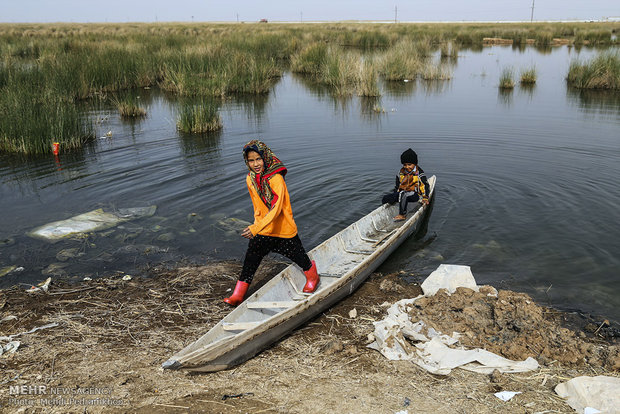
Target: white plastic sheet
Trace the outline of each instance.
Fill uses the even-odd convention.
[[[103,230],[113,227],[125,221],[141,217],[152,216],[156,210],[156,206],[143,207],[122,209],[113,212],[104,212],[102,208],[78,215],[65,220],[49,223],[34,229],[27,233],[28,236],[52,242],[56,242],[66,237],[76,234],[80,234]]]
[[[433,296],[440,289],[446,289],[450,293],[454,293],[458,287],[463,287],[471,289],[477,292],[479,289],[469,266],[455,265],[441,264],[438,268],[427,277],[422,284],[421,287],[425,296]]]
[[[539,365],[536,360],[530,357],[523,361],[512,361],[480,348],[469,350],[462,348],[449,347],[457,343],[461,334],[455,333],[449,336],[425,326],[423,321],[412,322],[408,313],[414,302],[422,296],[411,299],[404,299],[397,302],[388,309],[388,315],[384,320],[374,323],[375,327],[374,335],[375,341],[368,346],[379,351],[387,358],[391,360],[410,360],[431,373],[442,375],[447,375],[456,367],[480,373],[490,373],[496,369],[502,372],[524,372],[537,369]],[[446,265],[440,265],[438,269],[427,278],[422,285],[425,296],[432,296],[440,289],[444,288],[453,293],[459,287],[466,287],[478,291],[478,287],[468,266]],[[407,339],[417,342],[415,346],[411,345]]]
[[[603,376],[590,377],[586,376],[581,376],[559,384],[555,388],[555,392],[561,397],[567,399],[567,403],[575,410],[580,413],[588,412],[593,413],[592,409],[596,409],[600,412],[608,414],[615,413],[620,413],[620,378],[615,377]]]

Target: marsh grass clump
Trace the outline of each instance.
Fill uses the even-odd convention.
[[[515,85],[514,77],[514,73],[512,68],[504,68],[501,73],[500,78],[499,88],[502,89],[513,89]]]
[[[582,89],[620,89],[620,52],[616,51],[609,51],[600,54],[594,58],[583,63],[575,60],[571,63],[567,77],[567,81],[571,86]]]
[[[415,79],[420,72],[426,61],[426,45],[422,46],[410,41],[402,41],[386,52],[379,64],[379,71],[384,78],[389,81],[400,81],[408,79],[410,80]]]
[[[146,110],[139,106],[137,99],[131,96],[128,96],[122,99],[118,98],[113,98],[112,101],[113,105],[117,108],[119,112],[121,117],[126,119],[133,118],[140,118],[146,116]]]
[[[358,95],[366,97],[379,97],[381,94],[378,84],[378,72],[377,67],[374,61],[369,59],[364,61],[360,66],[360,75],[358,89]]]
[[[328,51],[328,46],[323,42],[315,42],[302,50],[291,59],[291,69],[293,72],[307,74],[315,75],[319,74],[327,59]]]
[[[82,113],[78,106],[54,96],[40,96],[35,93],[24,90],[16,91],[6,91],[0,98],[0,113],[4,114],[0,119],[0,152],[15,153],[31,155],[50,153],[52,142],[59,142],[63,152],[76,149],[93,140],[95,136],[93,124]]]
[[[453,42],[445,42],[441,44],[440,49],[440,57],[446,59],[444,58],[449,58],[454,59],[458,58],[459,49],[457,45]]]
[[[526,85],[532,85],[536,83],[537,79],[537,72],[535,67],[530,67],[532,68],[525,69],[521,71],[520,76],[520,83]]]
[[[218,112],[219,107],[213,100],[203,99],[197,102],[187,101],[181,103],[177,125],[177,127],[181,132],[198,134],[220,130],[223,127],[221,118]]]
[[[450,80],[452,77],[452,73],[445,65],[437,64],[430,62],[423,67],[421,74],[422,79],[427,81],[432,80]]]
[[[326,61],[317,77],[318,82],[329,86],[335,96],[343,97],[352,95],[359,82],[360,64],[361,64],[359,54],[352,52],[343,52],[334,48],[330,48],[327,57]]]

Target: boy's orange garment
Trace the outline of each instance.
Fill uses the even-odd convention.
[[[397,187],[396,191],[414,191],[426,199],[427,197],[426,192],[426,188],[424,183],[421,179],[417,168],[409,173],[404,167],[399,171],[399,175],[397,177]]]
[[[254,236],[258,234],[266,236],[286,238],[293,238],[297,233],[297,226],[293,219],[293,214],[288,191],[282,174],[274,174],[269,180],[269,184],[276,199],[275,203],[270,210],[260,197],[254,186],[252,184],[250,175],[246,175],[246,182],[251,198],[254,209],[254,224],[248,227]]]

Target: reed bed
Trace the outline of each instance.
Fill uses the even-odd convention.
[[[446,42],[441,44],[440,49],[440,57],[443,58],[449,58],[456,59],[458,56],[459,50],[458,45],[457,45],[453,42]]]
[[[181,103],[180,107],[179,116],[177,122],[177,128],[181,131],[186,133],[199,134],[220,130],[223,126],[218,110],[218,106],[213,100],[203,99],[198,102],[186,101]]]
[[[132,96],[128,96],[124,98],[112,98],[112,103],[118,110],[120,114],[121,118],[140,118],[146,116],[146,110],[140,106],[136,98]]]
[[[452,78],[452,74],[451,70],[444,65],[428,62],[424,67],[420,75],[422,79],[427,80],[449,80]]]
[[[428,57],[428,43],[423,44],[410,41],[401,41],[396,45],[384,54],[382,61],[379,65],[379,71],[386,80],[393,81],[410,80],[416,78],[421,71]]]
[[[66,149],[78,148],[93,138],[93,123],[78,110],[83,100],[99,99],[111,93],[143,87],[159,87],[181,97],[223,97],[242,94],[268,94],[277,79],[288,69],[311,76],[339,96],[347,96],[356,92],[363,96],[377,96],[376,73],[388,80],[401,80],[428,76],[428,59],[442,43],[441,55],[457,57],[459,47],[481,47],[483,37],[509,38],[518,44],[534,42],[541,47],[549,47],[556,38],[563,38],[578,45],[587,44],[612,45],[618,43],[611,33],[620,29],[620,22],[594,24],[574,23],[499,24],[357,24],[335,23],[317,25],[203,24],[162,23],[156,24],[0,24],[0,106],[7,115],[0,122],[0,151],[33,154],[49,152],[48,140],[59,139]],[[381,56],[369,66],[361,56],[371,50]],[[13,97],[21,95],[33,97],[18,104]]]
[[[504,68],[501,73],[500,75],[500,79],[499,88],[502,89],[513,89],[515,85],[514,76],[514,72],[512,68]]]
[[[520,83],[524,85],[532,85],[536,83],[537,79],[537,72],[535,67],[530,67],[532,68],[523,69],[520,74]]]
[[[585,62],[575,61],[571,63],[567,77],[568,85],[581,89],[609,89],[616,90],[620,89],[620,53],[616,50],[602,53],[590,60]]]
[[[370,59],[366,59],[360,66],[359,82],[358,91],[358,96],[371,97],[377,97],[381,96],[380,89],[378,85],[378,71],[376,63]]]

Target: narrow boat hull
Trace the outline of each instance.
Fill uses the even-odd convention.
[[[318,246],[309,253],[317,262],[319,273],[322,274],[321,284],[314,294],[301,297],[300,287],[303,286],[303,274],[294,264],[288,267],[251,296],[200,339],[182,350],[162,365],[165,369],[184,369],[192,371],[209,372],[231,368],[251,358],[268,346],[348,296],[354,291],[410,236],[419,229],[428,206],[418,206],[417,211],[390,232],[386,230],[377,229],[374,218],[369,219],[376,231],[389,233],[381,240],[365,238],[356,224],[380,211],[384,224],[386,214],[392,215],[394,207],[382,206]],[[334,241],[338,236],[347,241],[344,234],[346,230],[348,236],[356,231],[364,241],[365,245],[370,245],[374,250],[349,248],[346,243],[341,241],[344,251],[340,251]],[[349,264],[350,268],[346,273],[335,275],[323,273],[322,268],[340,269],[341,265],[330,256],[347,256],[365,256],[363,260]],[[283,297],[290,300],[292,298],[299,302],[279,302]],[[433,194],[435,177],[431,177],[431,194]],[[287,307],[289,303],[296,303],[291,308],[282,310],[278,306]],[[292,288],[286,283],[291,282]],[[232,333],[225,330],[232,329]]]

